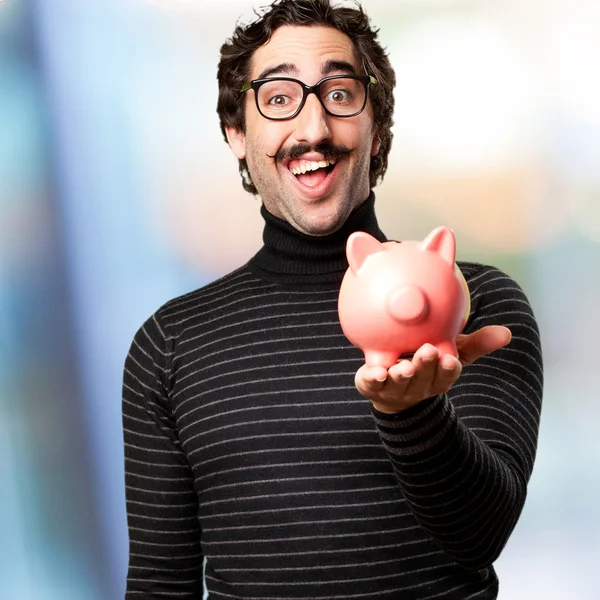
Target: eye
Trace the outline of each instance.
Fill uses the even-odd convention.
[[[326,100],[333,103],[338,104],[350,101],[352,97],[352,93],[348,90],[342,89],[337,89],[329,91],[326,97]]]
[[[283,95],[275,95],[268,99],[267,103],[270,105],[277,106],[283,106],[287,105],[290,101],[290,97]]]

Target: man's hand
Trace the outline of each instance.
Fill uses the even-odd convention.
[[[356,372],[355,384],[359,392],[371,401],[376,409],[385,413],[394,413],[408,408],[427,398],[447,392],[459,376],[464,366],[508,344],[511,338],[511,330],[502,326],[487,326],[469,335],[461,334],[455,340],[459,355],[458,359],[450,354],[440,354],[432,344],[425,344],[419,348],[411,359],[403,359],[388,369],[378,366],[368,367],[364,365]]]

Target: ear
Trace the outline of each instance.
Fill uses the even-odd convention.
[[[355,273],[358,271],[366,259],[371,255],[385,250],[384,246],[377,240],[369,234],[360,230],[351,234],[347,241],[346,252],[350,268]]]
[[[234,127],[225,127],[225,131],[228,142],[232,150],[236,157],[240,160],[245,159],[246,155],[245,142],[245,135],[243,132],[233,128]]]
[[[456,250],[456,245],[454,233],[449,227],[438,227],[429,234],[421,243],[420,247],[425,250],[436,252],[450,265],[454,266]]]
[[[371,156],[376,156],[379,152],[381,144],[381,142],[378,130],[376,128],[372,143],[371,152]]]

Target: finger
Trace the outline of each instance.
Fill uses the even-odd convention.
[[[406,390],[415,376],[416,370],[414,363],[411,360],[405,359],[394,365],[388,370],[389,377],[388,382],[387,391],[391,394],[392,398],[400,398],[405,394]]]
[[[388,370],[388,376],[386,381],[379,389],[372,388],[362,391],[359,387],[359,391],[371,401],[376,409],[385,413],[392,413],[407,407],[404,401],[404,397],[415,371],[415,365],[409,360],[402,360]]]
[[[404,400],[411,402],[415,400],[421,400],[431,395],[430,390],[436,376],[438,356],[439,354],[437,348],[430,344],[425,344],[415,352],[412,361],[402,361],[389,370],[391,377],[397,385],[404,383],[402,390]],[[405,375],[409,368],[401,363],[409,363],[412,367],[413,374],[407,382]]]
[[[462,368],[462,364],[457,358],[450,354],[443,354],[438,361],[438,366],[435,379],[432,385],[432,395],[437,395],[447,392],[461,374]]]
[[[417,368],[415,363],[410,359],[403,359],[388,369],[388,377],[395,383],[400,383],[414,376]]]
[[[415,369],[413,377],[411,381],[411,387],[415,387],[424,384],[429,385],[434,378],[437,368],[437,364],[439,353],[438,349],[431,344],[423,344],[415,353],[412,360]]]
[[[357,372],[355,376],[355,385],[360,394],[369,398],[379,393],[383,388],[388,378],[388,372],[384,367],[378,366],[371,366],[363,365]]]
[[[472,363],[480,357],[491,353],[505,346],[510,342],[512,335],[508,327],[491,325],[486,326],[471,334],[467,335],[459,335],[456,341],[460,361],[464,365]]]
[[[417,367],[417,369],[422,368],[431,368],[431,366],[436,364],[439,353],[438,349],[431,344],[423,344],[415,353],[413,357],[413,361]]]

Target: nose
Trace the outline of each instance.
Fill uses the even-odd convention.
[[[328,124],[328,116],[315,93],[308,95],[304,106],[295,119],[296,124],[295,136],[298,142],[305,142],[312,145],[320,143],[331,138],[331,133]]]

